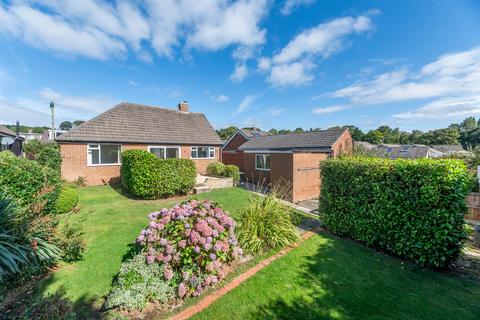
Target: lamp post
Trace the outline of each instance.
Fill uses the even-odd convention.
[[[51,113],[51,117],[52,125],[51,123],[52,136],[52,140],[56,139],[55,138],[55,128],[54,115],[54,111],[55,105],[53,101],[51,101],[50,104]]]

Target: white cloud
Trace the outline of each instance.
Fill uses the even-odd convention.
[[[269,72],[268,81],[274,86],[290,86],[303,85],[307,84],[314,79],[312,72],[315,68],[315,64],[310,61],[320,58],[325,59],[344,48],[345,39],[349,36],[356,34],[361,34],[369,31],[373,29],[373,24],[370,15],[377,12],[373,12],[356,17],[349,17],[338,18],[328,22],[322,23],[313,28],[305,30],[299,34],[277,53],[270,58],[262,57],[258,62],[258,71]]]
[[[288,15],[295,9],[301,6],[306,6],[310,5],[316,1],[314,0],[285,0],[285,1],[280,11],[283,15]]]
[[[351,108],[351,106],[347,105],[333,105],[331,106],[315,108],[311,111],[315,114],[325,114],[332,113],[344,110]]]
[[[64,120],[87,120],[119,103],[119,101],[110,97],[104,96],[78,96],[65,94],[54,90],[50,88],[44,88],[39,92],[31,96],[16,98],[7,98],[0,96],[0,119],[9,123],[14,123],[18,120],[22,120],[22,124],[42,126],[50,124],[50,101],[55,101],[55,112],[57,125]]]
[[[235,66],[234,72],[230,75],[230,80],[237,83],[243,81],[246,77],[248,74],[248,69],[245,63],[237,63]]]
[[[302,61],[294,62],[290,64],[286,64],[274,65],[271,69],[267,81],[274,86],[282,87],[285,86],[298,86],[307,84],[313,80],[314,76],[309,73],[316,66],[308,60],[304,60]]]
[[[248,95],[243,98],[241,102],[237,108],[234,113],[235,115],[243,112],[247,110],[258,100],[259,96],[260,95],[253,94],[252,95]]]
[[[177,48],[181,53],[193,49],[213,51],[220,50],[229,46],[250,50],[264,43],[266,30],[260,27],[260,23],[267,10],[268,0],[241,0],[233,2],[225,0],[199,1],[191,0],[165,0],[129,1],[118,0],[111,2],[96,0],[26,0],[0,4],[0,32],[14,38],[18,38],[35,47],[70,57],[81,56],[102,60],[125,56],[131,48],[141,61],[152,62],[151,50],[161,57],[174,58]]]
[[[135,81],[131,80],[130,80],[127,82],[128,86],[137,87],[140,85],[140,84]]]
[[[272,108],[268,108],[265,112],[264,115],[268,117],[276,117],[282,114],[286,111],[287,111],[287,108],[271,107]]]
[[[417,109],[397,114],[393,117],[400,119],[433,119],[449,117],[462,117],[467,114],[477,114],[479,106],[480,70],[480,47],[465,51],[447,54],[424,66],[419,71],[410,71],[404,67],[375,76],[373,79],[360,81],[331,93],[333,97],[346,99],[354,105],[367,105],[384,104],[411,101],[419,101],[421,104]],[[423,100],[429,100],[426,104]]]
[[[219,95],[214,95],[210,97],[212,101],[219,102],[225,102],[229,100],[229,97],[225,95],[221,94]]]

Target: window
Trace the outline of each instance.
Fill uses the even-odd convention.
[[[268,154],[257,154],[256,157],[256,161],[255,166],[257,170],[262,170],[269,171],[270,169],[270,155]]]
[[[149,152],[154,154],[159,158],[165,159],[166,158],[180,158],[180,147],[176,146],[171,146],[173,147],[167,146],[149,146],[148,149]]]
[[[88,147],[88,160],[87,158],[88,165],[109,165],[120,164],[121,145],[115,144],[89,144]]]
[[[195,147],[191,147],[191,158],[194,159],[199,159],[203,158],[205,159],[210,158],[215,158],[215,147],[197,146]]]

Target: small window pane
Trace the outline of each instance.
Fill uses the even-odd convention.
[[[175,147],[167,147],[166,150],[166,158],[179,158],[179,148]]]
[[[118,163],[120,147],[119,145],[102,145],[101,148],[101,163],[104,164],[113,164]]]
[[[208,156],[208,148],[204,147],[197,147],[198,158],[207,158]]]
[[[91,164],[99,164],[99,150],[90,150],[89,152],[91,156]]]
[[[191,147],[191,158],[196,158],[197,156],[197,151],[196,147]]]
[[[270,156],[268,155],[263,156],[265,157],[265,169],[270,169]]]
[[[150,148],[150,153],[151,153],[157,156],[157,157],[162,159],[165,158],[164,148],[163,147],[161,148]]]
[[[214,158],[215,156],[215,149],[214,147],[210,147],[209,150],[209,156],[210,158]]]

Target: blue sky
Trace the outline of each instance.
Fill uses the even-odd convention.
[[[367,130],[385,124],[407,130],[440,128],[469,116],[480,116],[480,1],[364,1],[302,0],[269,1],[185,0],[112,1],[40,0],[0,1],[0,123],[13,123],[17,120],[26,125],[49,125],[49,100],[57,102],[57,120],[86,120],[122,101],[174,108],[180,100],[188,100],[191,111],[204,112],[216,127],[257,125],[262,128],[310,128],[352,124]]]

